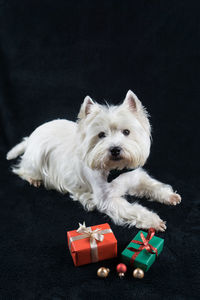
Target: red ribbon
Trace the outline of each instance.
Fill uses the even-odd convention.
[[[131,251],[135,252],[131,259],[130,263],[133,264],[135,260],[135,259],[138,255],[143,249],[146,249],[149,253],[158,255],[157,250],[156,248],[149,244],[149,242],[153,237],[155,234],[155,230],[154,228],[150,228],[148,231],[148,234],[146,239],[141,231],[140,236],[142,240],[142,243],[141,241],[133,240],[131,242],[142,245],[137,249],[132,247],[128,247],[127,249]]]

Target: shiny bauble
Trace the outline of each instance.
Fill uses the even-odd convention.
[[[101,278],[106,278],[108,275],[110,271],[110,269],[104,267],[100,267],[97,271],[97,276]]]
[[[133,277],[138,279],[142,279],[144,276],[144,271],[142,269],[138,268],[136,268],[133,272]]]
[[[120,278],[123,278],[127,270],[127,268],[125,264],[121,263],[116,266],[116,270]]]

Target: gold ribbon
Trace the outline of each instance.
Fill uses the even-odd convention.
[[[92,262],[96,262],[99,260],[98,257],[98,249],[96,240],[102,242],[104,238],[104,234],[111,233],[112,233],[112,230],[110,229],[106,229],[102,230],[99,228],[96,229],[92,231],[91,227],[86,227],[85,222],[82,223],[84,224],[79,223],[79,227],[77,230],[78,233],[81,233],[81,235],[70,237],[69,242],[69,248],[71,251],[71,244],[73,241],[89,238],[90,242],[91,252],[91,260]]]

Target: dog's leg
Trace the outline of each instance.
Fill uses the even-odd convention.
[[[168,205],[175,205],[180,203],[181,199],[180,195],[173,191],[172,187],[170,185],[164,184],[150,177],[143,169],[140,168],[135,170],[121,175],[116,179],[112,182],[116,189],[117,187],[122,190],[123,190],[124,194],[126,193],[130,195],[134,195],[140,197],[146,197],[150,199],[150,200],[154,200]]]
[[[147,229],[151,227],[155,228],[158,231],[164,231],[166,228],[165,222],[155,213],[150,211],[146,208],[136,203],[132,204],[128,202],[125,198],[119,196],[111,192],[107,198],[101,201],[98,201],[97,206],[98,210],[106,214],[113,220],[115,224],[133,226],[140,228]]]
[[[127,185],[122,182],[118,182],[118,184],[114,184],[116,180],[110,183],[107,183],[106,178],[98,172],[92,171],[94,172],[89,171],[87,174],[87,179],[90,183],[93,193],[93,197],[92,201],[96,208],[101,212],[106,214],[113,220],[115,224],[133,226],[146,229],[152,227],[160,231],[164,231],[166,228],[165,222],[161,220],[157,214],[150,211],[146,208],[136,203],[134,204],[129,203],[126,199],[122,197],[126,193]]]
[[[105,178],[98,176],[92,176],[96,179],[89,182],[92,183],[93,193],[93,201],[96,207],[99,211],[104,213],[108,215],[116,224],[122,225],[135,226],[139,228],[143,228],[147,229],[148,228],[153,227],[157,230],[164,231],[166,228],[165,222],[161,220],[157,214],[150,211],[146,208],[136,203],[134,204],[129,203],[126,199],[122,197],[125,193],[124,191],[124,187],[120,188],[122,184],[119,184],[116,188],[115,184],[106,182]]]

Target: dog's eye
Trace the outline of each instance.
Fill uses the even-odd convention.
[[[98,136],[100,139],[105,137],[106,136],[105,132],[100,132],[98,135]]]
[[[127,136],[130,134],[130,130],[126,129],[124,131],[123,129],[123,133],[126,137]]]

